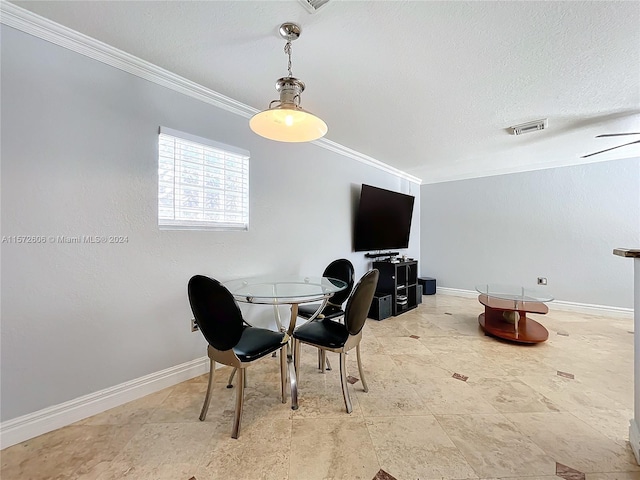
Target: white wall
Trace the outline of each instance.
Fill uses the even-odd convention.
[[[476,284],[491,282],[535,286],[537,277],[548,277],[547,290],[558,300],[583,304],[623,308],[633,308],[632,273],[626,264],[612,254],[613,248],[632,248],[640,244],[640,158],[629,159],[421,186],[421,270],[423,274],[436,277],[438,286],[473,291]]]
[[[1,32],[1,135],[1,235],[71,236],[84,235],[127,235],[126,244],[2,244],[1,353],[1,385],[2,421],[7,420],[113,386],[205,355],[205,344],[199,333],[190,333],[186,283],[193,274],[207,274],[221,280],[271,272],[320,274],[329,261],[342,256],[352,260],[360,277],[370,266],[362,253],[352,253],[352,221],[361,183],[367,183],[417,196],[409,256],[419,258],[420,189],[413,183],[311,144],[281,144],[260,138],[250,131],[246,119],[3,25]],[[250,150],[250,231],[244,232],[159,231],[157,225],[157,133],[161,125]],[[269,312],[246,312],[256,317],[273,314]]]

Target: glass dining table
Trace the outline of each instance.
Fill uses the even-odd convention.
[[[288,343],[287,350],[287,359],[291,399],[291,409],[298,409],[297,380],[292,353],[291,336],[295,328],[298,312],[298,304],[320,302],[315,313],[308,321],[314,320],[324,307],[331,296],[347,287],[347,283],[341,280],[325,277],[289,276],[262,276],[258,277],[245,278],[224,282],[224,286],[228,289],[237,301],[242,303],[270,305],[274,306],[277,327],[284,333],[285,329],[281,320],[278,305],[290,305],[290,320],[286,331]]]

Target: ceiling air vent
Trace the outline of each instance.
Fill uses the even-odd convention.
[[[330,0],[299,0],[299,1],[310,13],[314,13],[316,12],[326,5],[329,1]]]
[[[514,135],[520,135],[522,134],[545,129],[548,127],[548,119],[542,119],[517,125],[509,127],[510,133]]]

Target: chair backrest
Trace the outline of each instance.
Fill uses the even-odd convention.
[[[333,278],[347,282],[347,287],[343,290],[334,294],[329,300],[331,304],[341,306],[349,297],[353,288],[355,280],[355,272],[352,263],[347,259],[338,259],[331,262],[324,270],[323,276]]]
[[[201,332],[210,345],[221,352],[231,349],[239,342],[243,329],[243,319],[242,314],[235,300],[226,287],[216,280],[202,275],[195,275],[188,282],[188,297],[195,320]]]
[[[368,272],[360,279],[347,303],[345,310],[345,325],[350,335],[357,335],[363,327],[367,318],[368,314],[378,282],[379,272],[377,269],[373,269]]]

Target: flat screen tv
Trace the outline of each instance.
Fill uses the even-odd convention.
[[[354,251],[363,251],[385,250],[407,248],[409,244],[410,231],[415,197],[410,195],[391,191],[369,185],[363,183],[356,217],[354,232]]]

